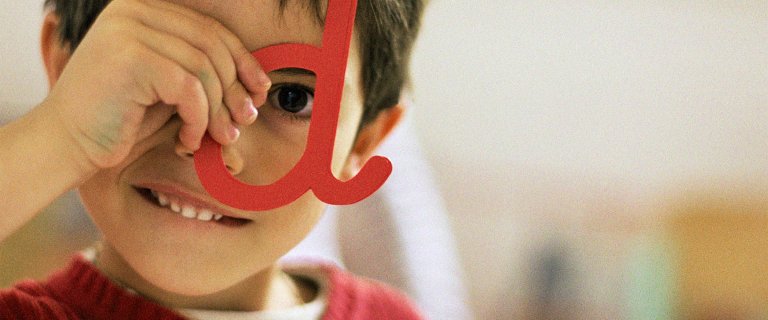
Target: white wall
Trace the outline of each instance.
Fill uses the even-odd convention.
[[[28,106],[38,103],[43,99],[47,91],[47,84],[40,55],[39,42],[39,33],[42,20],[42,1],[24,1],[2,0],[0,15],[0,106],[0,121],[18,116],[27,110]],[[6,108],[9,104],[12,107]]]
[[[625,175],[651,182],[658,177],[705,174],[760,169],[766,164],[768,107],[768,2],[762,1],[544,1],[438,1],[433,1],[414,62],[417,104],[416,115],[426,146],[436,154],[465,163],[481,161],[495,167],[516,163],[559,168],[565,170],[586,170]]]
[[[589,237],[600,236],[573,223],[609,212],[644,214],[647,203],[668,191],[691,182],[720,179],[768,181],[768,1],[582,1],[432,0],[414,59],[415,107],[412,114],[425,149],[437,172],[460,244],[476,311],[481,319],[514,313],[501,305],[526,292],[526,255],[550,234],[567,233]],[[37,42],[42,1],[3,1],[0,20],[0,100],[4,105],[29,106],[41,100],[46,90]],[[583,298],[598,304],[617,304],[617,274],[603,275],[585,270],[585,279],[601,279],[582,286],[594,293]],[[24,107],[0,109],[0,119],[24,112]],[[593,261],[620,264],[615,256],[603,254]],[[584,263],[584,270],[598,262]]]
[[[768,1],[462,1],[434,0],[431,5],[414,59],[415,105],[413,112],[423,144],[437,170],[459,240],[477,313],[481,319],[501,318],[520,313],[526,302],[504,306],[531,292],[531,256],[553,238],[575,247],[580,273],[580,298],[600,309],[621,314],[624,301],[622,268],[634,230],[647,222],[635,222],[632,217],[653,215],[678,191],[724,181],[768,183]],[[602,314],[596,318],[618,318]]]

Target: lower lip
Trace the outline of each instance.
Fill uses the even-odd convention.
[[[179,225],[185,229],[192,228],[209,230],[220,229],[238,229],[252,222],[247,220],[230,218],[225,216],[220,220],[203,221],[195,218],[187,218],[178,213],[173,211],[168,207],[162,207],[150,196],[146,194],[140,189],[134,189],[137,193],[144,201],[155,209],[161,215],[157,219],[168,221],[174,224]]]

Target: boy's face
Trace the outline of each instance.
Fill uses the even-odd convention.
[[[81,186],[80,193],[84,203],[101,231],[109,250],[118,255],[129,270],[123,277],[131,277],[131,272],[146,282],[163,290],[188,295],[208,294],[240,284],[269,266],[306,236],[321,215],[325,205],[309,192],[287,206],[266,212],[245,212],[224,207],[205,192],[196,175],[192,156],[176,145],[180,120],[175,119],[156,134],[136,146],[126,161],[117,167],[102,171]],[[273,72],[270,76],[273,83],[270,99],[259,110],[259,118],[253,125],[241,128],[241,136],[236,143],[224,148],[224,158],[234,176],[246,183],[257,185],[270,184],[283,176],[298,162],[305,148],[309,124],[307,108],[299,113],[299,118],[280,108],[279,89],[290,84],[314,89],[316,80],[312,75]],[[238,36],[250,51],[280,43],[304,43],[320,46],[323,28],[315,22],[313,14],[298,1],[291,1],[281,17],[276,0],[236,0],[228,1],[172,0],[215,18]],[[354,165],[349,161],[362,111],[363,100],[360,84],[360,60],[356,42],[353,38],[348,62],[334,152],[333,173],[344,180],[354,173]],[[160,205],[150,189],[176,199],[181,206],[196,207],[198,214],[203,207],[213,208],[213,213],[237,216],[248,220],[233,220],[225,218],[218,222],[185,218],[180,214]]]

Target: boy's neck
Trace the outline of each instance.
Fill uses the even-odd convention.
[[[224,290],[211,294],[199,296],[186,296],[164,290],[153,285],[140,277],[114,249],[107,245],[98,245],[93,265],[116,284],[172,309],[204,309],[211,310],[244,311],[276,310],[289,308],[312,301],[317,296],[317,289],[311,284],[293,278],[282,271],[276,263],[256,273],[244,281]]]

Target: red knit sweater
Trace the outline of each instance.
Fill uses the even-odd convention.
[[[24,281],[11,288],[0,291],[0,319],[171,319],[184,319],[179,314],[142,297],[130,293],[114,284],[78,254],[66,268],[55,273],[44,282]],[[329,280],[328,307],[322,319],[422,319],[417,311],[403,295],[382,284],[362,279],[331,266],[322,266],[323,270],[327,275]]]

